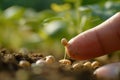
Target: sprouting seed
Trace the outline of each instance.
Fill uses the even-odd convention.
[[[61,42],[64,46],[68,45],[68,42],[66,38],[62,38],[61,41]]]

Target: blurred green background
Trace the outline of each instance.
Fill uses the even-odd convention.
[[[70,39],[76,35],[101,23],[117,12],[120,11],[120,0],[0,0],[0,47],[4,47],[12,49],[26,48],[32,51],[39,51],[46,54],[55,54],[56,56],[60,56],[64,55],[64,48],[60,42],[63,37],[64,37],[69,40]]]

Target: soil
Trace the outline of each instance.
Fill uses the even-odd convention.
[[[24,54],[19,52],[14,52],[16,51],[5,49],[7,48],[4,48],[0,49],[0,80],[97,80],[96,76],[93,73],[96,69],[102,65],[105,65],[99,61],[100,65],[94,68],[90,66],[86,63],[88,62],[92,63],[93,62],[96,60],[82,61],[76,61],[71,59],[67,59],[72,63],[65,62],[61,63],[59,60],[55,59],[56,60],[52,59],[48,60],[48,62],[45,62],[45,61],[47,57],[40,53],[33,53],[33,52],[28,54]],[[79,63],[81,64],[77,67],[76,67],[72,65],[76,64]],[[36,63],[38,60],[42,60],[40,62]],[[54,58],[53,54],[52,57],[53,58]],[[50,56],[52,55],[47,55]]]

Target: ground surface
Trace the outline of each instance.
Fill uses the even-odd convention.
[[[97,68],[107,63],[97,62],[95,60],[83,61],[77,61],[69,59],[64,59],[58,60],[52,55],[45,56],[42,54],[38,53],[34,53],[32,52],[28,54],[24,54],[20,52],[17,52],[3,48],[3,49],[0,50],[0,80],[97,80],[96,76],[93,73]]]

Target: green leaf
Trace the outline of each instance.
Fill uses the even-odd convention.
[[[45,23],[47,23],[58,20],[63,20],[65,18],[61,17],[51,17],[53,18],[48,18],[43,21],[43,25]]]

